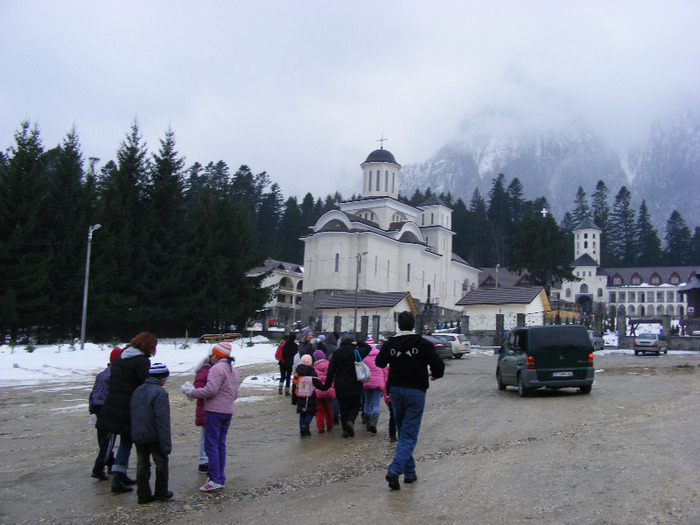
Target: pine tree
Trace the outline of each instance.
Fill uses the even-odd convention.
[[[546,217],[536,213],[525,217],[519,224],[519,235],[514,239],[508,270],[519,273],[526,270],[531,284],[544,286],[548,294],[553,283],[557,280],[564,279],[575,279],[565,260],[569,256],[565,254],[566,238],[550,213]]]
[[[645,200],[643,200],[640,206],[635,227],[635,232],[636,240],[635,245],[636,249],[635,262],[635,266],[655,266],[662,263],[662,256],[661,243],[656,230],[651,224],[650,217]]]
[[[586,194],[582,187],[579,186],[575,196],[574,202],[575,206],[572,216],[577,226],[586,219],[590,217],[591,211],[587,201]]]
[[[279,258],[284,261],[291,262],[298,264],[304,264],[303,258],[304,246],[300,238],[309,233],[302,221],[300,208],[296,197],[289,197],[284,204],[284,209],[279,231],[280,254]]]
[[[694,233],[691,239],[691,257],[690,264],[695,265],[700,265],[700,227],[696,226],[694,230]]]
[[[604,266],[610,266],[610,229],[610,207],[608,203],[609,191],[604,181],[600,180],[596,183],[596,188],[592,196],[592,207],[593,221],[601,230],[601,238],[600,242],[601,248],[601,264]]]
[[[498,262],[491,257],[491,246],[490,229],[487,214],[487,209],[485,201],[477,188],[473,192],[469,208],[470,218],[467,231],[469,232],[470,246],[467,259],[474,265],[478,267],[493,266]]]
[[[666,244],[665,251],[666,260],[669,265],[685,265],[690,264],[692,254],[690,229],[688,228],[684,219],[678,211],[674,210],[667,221],[665,239]]]
[[[0,250],[0,323],[4,333],[9,330],[12,338],[16,337],[19,330],[26,330],[36,326],[46,327],[49,317],[50,291],[49,282],[49,268],[52,261],[52,255],[45,228],[47,224],[42,222],[44,200],[48,191],[42,143],[38,126],[31,127],[25,120],[15,134],[15,146],[11,151],[6,165],[0,173],[0,236],[2,243]]]
[[[502,173],[492,180],[492,186],[489,192],[489,200],[487,212],[492,239],[492,247],[493,259],[498,263],[505,266],[508,258],[508,252],[511,242],[510,234],[512,224],[508,196],[505,189],[505,177]]]
[[[631,207],[631,195],[628,189],[623,185],[616,195],[611,216],[611,230],[609,236],[609,249],[613,266],[630,266],[634,264],[635,260],[635,240],[634,213]]]

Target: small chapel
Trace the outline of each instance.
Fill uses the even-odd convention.
[[[369,315],[363,305],[376,302],[383,295],[387,297],[408,296],[417,313],[430,311],[437,320],[459,320],[460,312],[455,303],[468,291],[478,286],[479,271],[453,252],[452,209],[434,195],[416,207],[399,200],[401,166],[390,151],[382,147],[372,151],[361,165],[361,198],[337,203],[337,208],[322,215],[312,227],[309,234],[301,238],[304,243],[304,273],[301,319],[315,320],[326,331],[349,331],[353,329],[347,314],[354,305],[355,317]],[[334,306],[339,305],[332,327],[320,322],[323,317],[323,302],[334,296]],[[395,330],[392,319],[385,319],[374,331]]]

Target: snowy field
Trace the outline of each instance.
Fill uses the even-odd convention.
[[[39,346],[31,353],[26,351],[24,346],[19,345],[12,348],[6,345],[0,346],[0,386],[16,386],[42,384],[48,382],[60,382],[83,381],[87,378],[93,378],[106,367],[113,347],[107,344],[97,344],[87,343],[82,351],[79,345],[61,345]],[[162,362],[169,368],[172,378],[178,381],[178,376],[191,376],[197,366],[210,352],[213,345],[209,343],[190,343],[186,348],[183,340],[159,340],[156,355],[151,358],[151,362]],[[265,363],[276,363],[274,357],[276,346],[265,337],[257,336],[250,339],[246,338],[232,343],[232,354],[235,358],[235,367]],[[246,386],[258,386],[263,387],[272,382],[272,375],[268,376],[253,376],[245,378]],[[249,341],[253,342],[254,346],[246,346]]]

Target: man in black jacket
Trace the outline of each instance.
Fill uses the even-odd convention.
[[[389,394],[398,432],[398,439],[393,460],[388,469],[386,479],[391,489],[396,490],[400,489],[399,476],[403,474],[405,483],[414,483],[417,479],[413,455],[419,432],[424,409],[426,392],[429,387],[429,379],[434,380],[444,376],[444,364],[432,344],[413,332],[415,318],[410,311],[402,311],[397,318],[400,332],[383,344],[376,358],[376,366],[383,368],[389,365],[389,373],[386,387]]]

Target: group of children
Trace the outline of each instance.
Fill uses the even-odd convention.
[[[198,472],[207,474],[207,479],[199,491],[212,492],[225,488],[226,438],[231,421],[239,384],[237,372],[234,367],[230,343],[223,342],[215,345],[210,354],[198,367],[194,386],[187,381],[180,390],[191,399],[196,399],[195,424],[202,427],[199,446]],[[163,387],[169,375],[169,369],[162,363],[150,364],[147,379],[133,391],[130,401],[130,436],[120,436],[121,441],[132,440],[137,452],[137,477],[136,482],[138,503],[143,504],[155,501],[170,501],[174,493],[168,489],[168,458],[172,449],[169,396]],[[99,422],[99,415],[107,397],[112,362],[120,358],[120,349],[115,349],[110,356],[110,364],[97,377],[89,399],[89,409],[93,423]],[[112,450],[117,435],[105,431],[97,424],[99,450],[91,476],[99,480],[109,479],[104,467],[109,467],[114,461]],[[150,487],[151,469],[151,458],[155,466],[155,483],[153,492]],[[132,487],[120,484],[120,490],[113,493],[130,492]]]
[[[317,428],[319,434],[333,430],[334,414],[332,403],[336,396],[333,385],[327,391],[320,388],[326,381],[329,365],[329,361],[323,350],[317,349],[312,354],[306,353],[300,356],[300,363],[295,367],[292,383],[292,402],[299,416],[299,432],[302,437],[311,436],[310,427],[315,415]],[[363,422],[370,433],[376,434],[382,398],[388,407],[390,416],[389,427],[390,441],[396,441],[396,428],[391,410],[390,397],[385,386],[389,369],[376,367],[375,360],[379,352],[372,340],[367,340],[372,349],[363,360],[370,372],[370,379],[363,384],[362,404]]]

